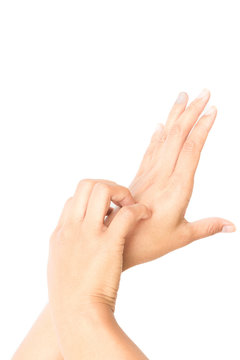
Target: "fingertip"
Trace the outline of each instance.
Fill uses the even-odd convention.
[[[208,115],[215,116],[217,113],[217,107],[214,105],[213,105],[207,109],[204,114],[204,116]]]
[[[126,188],[127,194],[124,198],[120,203],[120,206],[127,206],[134,205],[136,202],[133,197],[133,196],[130,191],[130,190]]]
[[[143,220],[148,219],[152,216],[152,212],[147,206],[143,205],[144,207],[144,211],[142,217],[141,217]]]
[[[210,90],[207,88],[203,88],[202,90],[196,98],[198,100],[204,100],[204,101],[210,98],[211,94]]]
[[[122,206],[128,206],[136,204],[136,202],[132,196],[127,197],[129,198],[124,199],[124,200],[122,204]]]
[[[185,92],[180,92],[178,95],[177,100],[176,98],[175,104],[181,104],[185,103],[188,99],[188,94]]]
[[[225,223],[227,224],[223,224],[221,231],[223,233],[231,233],[236,231],[236,226],[232,223]]]

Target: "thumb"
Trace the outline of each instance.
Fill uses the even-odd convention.
[[[137,204],[127,206],[123,206],[119,211],[111,223],[108,228],[108,232],[112,234],[113,238],[115,236],[119,237],[119,239],[125,238],[129,233],[137,224],[139,220],[142,220],[147,219],[151,216],[151,212],[146,206],[142,204],[136,203]]]
[[[236,229],[235,225],[231,222],[225,219],[212,217],[213,218],[208,218],[199,220],[188,224],[190,235],[190,240],[192,241],[207,237],[215,234],[220,232],[229,233],[236,231]]]

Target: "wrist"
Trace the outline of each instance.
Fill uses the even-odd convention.
[[[90,322],[94,323],[94,322],[98,323],[102,323],[107,319],[111,320],[110,319],[114,320],[115,319],[114,314],[112,307],[104,303],[98,303],[94,304],[81,305],[81,307],[79,311],[79,317],[84,320]]]
[[[84,359],[88,357],[89,348],[89,344],[104,343],[108,340],[112,339],[113,333],[112,335],[113,330],[118,326],[111,308],[104,304],[90,305],[83,307],[77,311],[65,313],[60,317],[54,319],[57,321],[54,321],[61,352],[64,358],[75,359],[76,355],[80,356]]]
[[[60,331],[64,328],[64,332],[69,327],[79,327],[79,330],[89,328],[100,328],[106,326],[110,323],[115,321],[114,313],[112,309],[109,305],[102,303],[95,303],[93,304],[82,304],[76,307],[69,306],[65,311],[62,309],[57,311],[53,311],[53,319],[56,326]]]

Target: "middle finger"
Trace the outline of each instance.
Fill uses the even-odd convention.
[[[172,126],[169,131],[166,140],[163,145],[161,151],[161,167],[164,171],[167,176],[170,176],[173,171],[180,152],[186,138],[201,114],[210,98],[210,92],[208,89],[204,89],[195,100],[192,101],[186,109],[179,117]]]

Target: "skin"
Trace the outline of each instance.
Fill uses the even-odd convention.
[[[139,170],[130,187],[135,200],[143,203],[151,209],[153,215],[149,221],[138,226],[128,237],[125,247],[124,264],[125,268],[152,260],[164,255],[171,251],[189,244],[196,240],[210,236],[222,231],[227,232],[235,231],[235,225],[226,219],[213,217],[192,222],[188,222],[185,215],[193,191],[194,177],[199,161],[201,152],[218,112],[215,106],[211,107],[212,113],[200,116],[210,98],[210,92],[205,88],[202,97],[196,99],[186,108],[188,95],[182,96],[182,102],[175,103],[168,117],[165,127],[163,127],[154,134],[150,145],[145,155]]]
[[[62,355],[66,360],[79,359],[147,359],[130,339],[125,335],[116,322],[114,315],[116,298],[122,271],[124,245],[127,234],[135,227],[138,222],[150,217],[151,213],[144,204],[136,204],[129,190],[116,184],[105,181],[97,182],[89,180],[84,180],[79,184],[73,197],[68,200],[62,214],[58,225],[51,237],[48,266],[48,286],[50,307]],[[104,219],[108,212],[111,201],[122,207],[109,225],[105,226]]]
[[[225,219],[219,218],[209,218],[190,223],[185,219],[185,213],[192,193],[195,173],[200,157],[201,151],[217,115],[217,109],[213,106],[213,112],[208,115],[201,115],[210,98],[210,92],[206,90],[204,96],[193,100],[187,107],[188,95],[180,92],[180,96],[174,104],[168,116],[165,126],[161,125],[154,134],[137,173],[129,188],[135,200],[146,205],[152,212],[152,217],[143,223],[139,223],[133,231],[126,238],[123,261],[123,270],[135,265],[155,259],[196,240],[221,232],[231,232],[236,230],[233,223]],[[53,334],[55,329],[50,325],[46,333],[46,324],[50,324],[48,305],[43,312],[19,348],[13,359],[59,359],[59,353],[56,339]],[[45,339],[50,352],[46,354],[46,347],[42,356],[41,339]],[[115,208],[109,216],[106,223],[110,222],[119,210]]]

